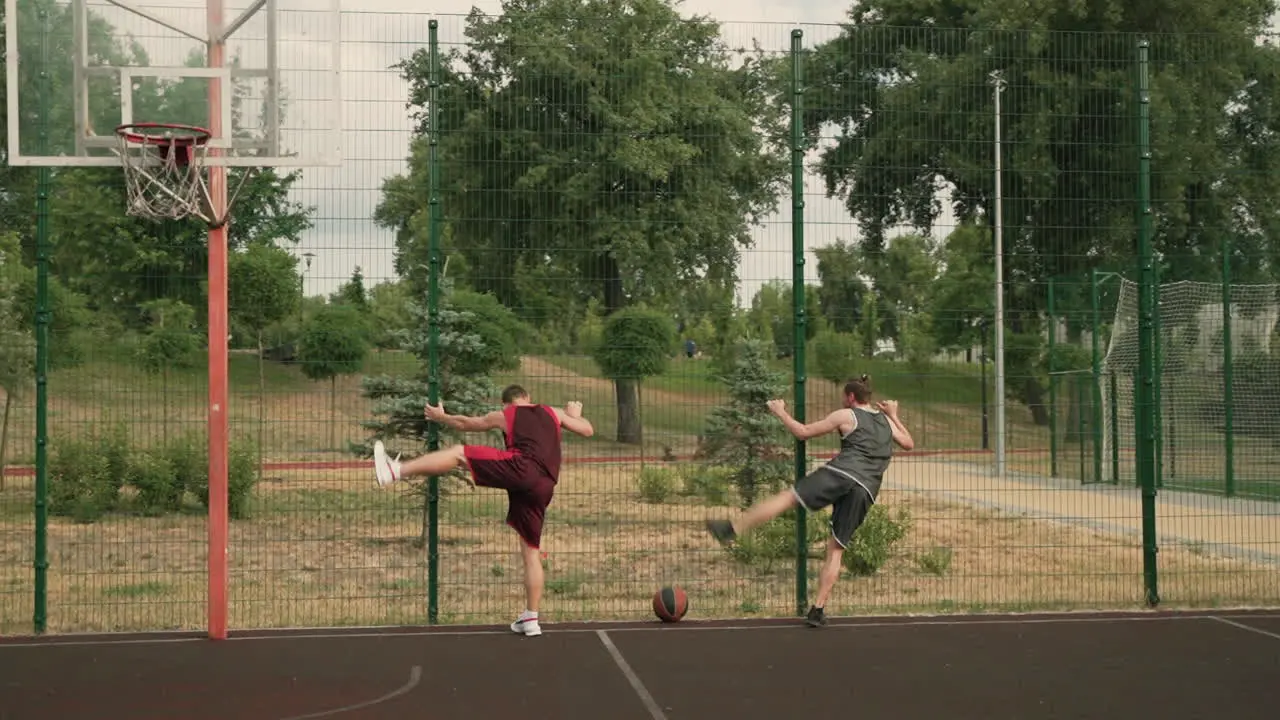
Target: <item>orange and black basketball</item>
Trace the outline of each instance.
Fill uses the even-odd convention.
[[[669,586],[661,589],[653,596],[653,608],[656,616],[664,622],[671,623],[680,621],[685,615],[688,609],[688,599],[684,590],[678,587]]]

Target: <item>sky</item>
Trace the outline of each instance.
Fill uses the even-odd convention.
[[[464,16],[473,7],[496,14],[501,6],[494,0],[436,0],[425,13],[423,3],[406,0],[337,0],[341,6],[341,75],[335,74],[331,42],[340,23],[320,9],[333,0],[277,0],[280,10],[279,61],[289,99],[285,141],[304,156],[320,158],[329,138],[339,137],[343,155],[340,166],[306,168],[295,187],[294,200],[315,208],[314,225],[295,251],[315,254],[303,278],[308,295],[332,293],[359,266],[369,286],[394,279],[392,232],[376,227],[372,220],[384,179],[404,172],[413,123],[406,108],[407,86],[390,66],[428,44],[428,20],[438,18],[442,47],[461,42]],[[722,37],[733,46],[750,47],[754,38],[768,51],[786,52],[792,27],[803,27],[808,45],[834,36],[850,5],[829,0],[686,0],[680,8],[687,15],[709,15],[722,22]],[[791,197],[784,193],[778,211],[753,231],[754,246],[742,252],[739,301],[747,304],[761,283],[791,276]],[[826,197],[822,181],[810,172],[806,181],[805,214],[806,277],[813,282],[818,278],[812,249],[857,238],[855,223],[838,200]],[[147,47],[153,64],[178,64],[197,44],[153,23],[97,0],[88,0],[92,8]],[[199,33],[205,20],[203,0],[150,0],[134,4],[161,18]],[[265,14],[253,18],[238,31],[231,45],[246,67],[265,63]],[[227,18],[236,17],[246,0],[228,0]]]

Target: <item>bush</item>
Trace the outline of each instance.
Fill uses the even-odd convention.
[[[677,337],[675,324],[668,313],[641,307],[633,307],[615,312],[605,321],[600,342],[595,348],[593,357],[605,377],[617,380],[640,380],[664,373],[669,365]]]
[[[256,449],[246,444],[233,444],[229,450],[228,467],[228,514],[231,519],[243,519],[248,517],[249,503],[254,488],[260,480]],[[187,485],[203,507],[207,509],[209,504],[209,486],[207,468],[207,449],[201,449],[199,457],[198,471],[194,468]],[[190,463],[193,459],[191,449],[184,449],[179,452],[185,461]]]
[[[154,516],[181,511],[188,491],[196,496],[205,508],[208,504],[207,446],[200,435],[187,435],[158,450],[134,451],[125,432],[118,431],[89,439],[66,439],[56,442],[50,462],[49,510],[52,515],[72,517],[79,522],[94,522],[109,512],[123,508],[121,492],[127,485],[137,492],[132,506],[143,515]],[[246,518],[252,491],[259,479],[256,453],[252,447],[232,445],[229,461],[229,516],[233,519]]]
[[[48,491],[49,513],[55,516],[73,517],[77,522],[87,523],[94,522],[117,507],[124,478],[113,474],[111,461],[96,441],[64,439],[54,444],[49,463],[49,487]]]
[[[937,546],[917,558],[917,564],[922,572],[942,576],[949,570],[954,553],[950,547]]]
[[[733,485],[734,469],[700,463],[686,466],[682,473],[683,481],[682,492],[685,496],[696,497],[711,505],[722,506],[730,504],[734,489]]]
[[[183,477],[176,472],[173,464],[162,454],[143,453],[134,459],[131,475],[132,484],[137,490],[137,507],[143,515],[155,516],[181,511],[186,488]]]
[[[789,510],[776,518],[738,537],[729,548],[730,555],[740,562],[755,565],[763,565],[766,571],[773,569],[775,562],[782,560],[792,560],[796,557],[795,510]],[[826,515],[810,513],[806,515],[806,525],[807,539],[811,545],[819,541],[824,541],[828,533],[828,520]]]
[[[675,494],[677,485],[677,474],[673,469],[654,467],[646,467],[641,470],[638,479],[638,485],[640,497],[644,502],[659,504],[666,502]]]
[[[873,576],[887,561],[891,554],[891,547],[905,536],[910,528],[909,514],[901,508],[894,517],[881,505],[877,504],[872,507],[863,523],[854,534],[843,558],[844,565],[848,571],[857,576]]]

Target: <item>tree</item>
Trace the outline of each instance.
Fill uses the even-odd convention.
[[[785,121],[758,56],[738,57],[721,41],[717,24],[705,18],[683,18],[670,0],[504,0],[500,16],[473,11],[466,22],[466,47],[446,54],[441,86],[432,90],[429,54],[424,48],[400,63],[418,128],[407,178],[386,183],[382,219],[398,228],[403,239],[421,244],[427,194],[424,188],[430,93],[438,91],[439,159],[448,169],[441,196],[449,212],[447,251],[463,256],[467,284],[496,298],[539,327],[567,316],[581,317],[590,298],[599,299],[607,316],[640,302],[666,303],[698,278],[734,278],[741,249],[751,245],[750,228],[774,210],[786,168]],[[633,414],[638,392],[632,380],[618,380],[619,414]],[[404,248],[398,257],[421,257],[421,253]]]
[[[792,466],[791,449],[785,429],[767,410],[766,402],[782,395],[784,387],[783,375],[769,368],[765,344],[757,340],[746,340],[737,350],[737,361],[733,373],[720,379],[728,386],[729,402],[712,410],[708,417],[703,442],[697,453],[699,459],[731,468],[733,481],[738,489],[743,507],[751,506],[764,490],[776,489],[786,482]]]
[[[297,271],[297,257],[271,243],[258,242],[230,255],[228,261],[229,293],[229,308],[232,326],[240,328],[252,335],[256,344],[259,386],[258,446],[260,474],[264,442],[266,386],[265,373],[266,353],[264,337],[267,328],[295,313],[301,299],[301,288]]]
[[[518,346],[510,333],[520,324],[515,315],[489,296],[455,288],[450,282],[444,282],[439,312],[439,399],[451,413],[478,416],[497,409],[499,390],[491,377],[495,372],[516,370],[519,366]],[[409,443],[408,454],[415,455],[426,449],[431,425],[425,418],[422,410],[429,402],[428,362],[430,345],[428,308],[424,299],[409,301],[405,307],[410,319],[405,330],[397,333],[401,347],[419,358],[419,369],[411,377],[365,376],[362,385],[363,396],[374,401],[373,419],[362,422],[362,427],[372,433],[366,442],[351,448],[358,456],[369,457],[374,439],[394,444],[397,439]],[[428,526],[425,487],[423,482],[416,487],[424,503],[420,540],[425,543]],[[437,424],[436,429],[448,439],[461,440],[461,434]]]
[[[59,240],[52,246],[51,271],[65,288],[86,297],[87,307],[120,319],[128,328],[143,329],[148,321],[139,308],[148,301],[165,298],[181,301],[200,311],[206,306],[202,283],[207,271],[207,227],[199,220],[156,222],[125,215],[126,197],[123,176],[117,168],[55,168],[53,178],[51,234]],[[50,57],[64,59],[42,65],[38,60],[20,64],[18,88],[6,88],[4,92],[20,92],[21,141],[28,152],[40,120],[48,127],[51,154],[73,154],[75,129],[72,84],[73,5],[52,0],[33,0],[17,5],[23,32],[17,39],[22,57],[40,59],[42,34],[36,30],[47,23]],[[268,167],[251,175],[241,188],[229,227],[229,241],[235,249],[259,241],[295,242],[310,225],[310,210],[289,199],[301,170],[284,175]],[[207,124],[207,82],[199,79],[136,78],[133,95],[134,117],[150,120]],[[14,221],[7,227],[19,232],[26,263],[34,261],[34,225],[29,208],[34,207],[36,168],[12,168],[0,163],[0,216]],[[85,32],[91,65],[154,66],[141,44],[122,40],[123,35],[91,7]],[[100,132],[120,122],[120,99],[111,77],[89,78],[92,102],[89,124]],[[46,73],[53,92],[45,118],[36,117],[40,105],[34,102],[41,73]],[[233,115],[240,116],[247,87],[237,82],[232,89]],[[203,51],[195,51],[184,60],[188,66],[204,66]],[[231,169],[228,185],[235,188],[244,170]],[[7,129],[7,118],[0,117],[0,129]]]
[[[846,333],[824,330],[815,337],[811,344],[811,348],[808,356],[811,372],[821,378],[833,383],[842,384],[852,378],[858,359],[863,356],[864,346],[862,340],[854,333]]]
[[[1172,0],[1081,3],[1059,0],[1017,7],[1001,0],[957,4],[949,0],[872,0],[855,5],[839,36],[817,47],[808,68],[805,125],[810,137],[837,135],[821,153],[820,167],[829,195],[841,197],[865,234],[862,242],[875,252],[901,224],[927,233],[942,210],[939,188],[951,192],[951,208],[961,222],[991,221],[994,193],[990,144],[974,139],[994,137],[991,73],[999,70],[1008,87],[1003,94],[1005,251],[1009,345],[1018,349],[1006,358],[1014,395],[1029,406],[1038,422],[1047,422],[1036,365],[1042,353],[1043,282],[1049,277],[1076,276],[1113,262],[1131,262],[1134,211],[1133,86],[1137,33],[1151,32],[1151,139],[1157,172],[1152,188],[1162,280],[1178,279],[1220,261],[1218,246],[1224,232],[1242,240],[1241,254],[1275,274],[1280,223],[1280,154],[1274,98],[1280,87],[1280,49],[1256,39],[1267,31],[1273,3]]]
[[[31,380],[34,367],[34,341],[30,332],[31,316],[23,317],[17,311],[15,269],[20,268],[20,252],[16,234],[9,232],[0,232],[0,389],[4,394],[3,410],[0,414],[0,490],[4,489],[4,480],[9,423],[14,402]]]
[[[983,343],[983,337],[994,310],[994,269],[992,236],[989,229],[972,223],[967,223],[959,226],[948,235],[938,253],[941,271],[930,290],[929,303],[934,339],[940,347],[953,350],[968,349]]]
[[[868,294],[868,287],[862,276],[863,264],[856,245],[838,241],[832,245],[815,249],[819,282],[817,297],[822,315],[835,332],[850,333],[856,330],[860,321],[864,295]]]
[[[368,294],[365,288],[363,274],[360,267],[356,266],[349,281],[341,285],[331,298],[331,302],[348,304],[362,311],[368,310]]]
[[[637,391],[643,379],[664,373],[670,362],[677,340],[674,323],[667,313],[643,307],[633,307],[613,313],[605,322],[601,341],[595,349],[594,358],[604,375],[614,381],[618,397],[617,441],[621,443],[641,445],[643,433],[638,401],[634,404],[624,402],[623,387],[634,387]]]
[[[369,349],[361,323],[362,317],[354,307],[342,304],[327,304],[308,317],[303,324],[299,347],[302,373],[311,380],[329,380],[331,385],[330,418],[330,448],[336,448],[336,378],[340,375],[353,374],[361,370]]]
[[[515,371],[520,365],[518,337],[522,326],[512,312],[499,304],[494,297],[455,287],[446,281],[437,317],[440,325],[438,350],[440,399],[452,413],[480,415],[497,408],[495,400],[499,392],[491,377],[496,373]],[[425,448],[431,423],[422,415],[428,401],[429,313],[424,299],[408,301],[406,310],[410,319],[406,330],[397,333],[399,346],[419,359],[419,369],[411,377],[367,376],[362,381],[362,395],[376,402],[372,413],[380,419],[363,422],[362,426],[373,433],[366,443],[352,448],[358,455],[371,456],[373,440],[408,440],[415,446],[408,452],[415,454]],[[455,431],[437,425],[441,432],[450,435]]]

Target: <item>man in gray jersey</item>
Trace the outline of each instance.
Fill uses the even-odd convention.
[[[842,558],[854,531],[861,525],[879,493],[884,474],[892,457],[894,443],[906,450],[914,448],[914,441],[899,417],[897,401],[881,401],[872,405],[870,379],[865,375],[845,385],[845,407],[814,423],[802,424],[789,415],[782,400],[769,401],[768,407],[797,439],[806,440],[832,432],[840,432],[841,449],[834,458],[799,481],[794,486],[756,504],[736,520],[708,520],[707,529],[721,543],[731,543],[736,537],[772,519],[799,504],[812,513],[832,505],[831,526],[832,530],[819,580],[818,591],[807,618],[809,626],[818,627],[826,624],[824,607],[840,573]]]

